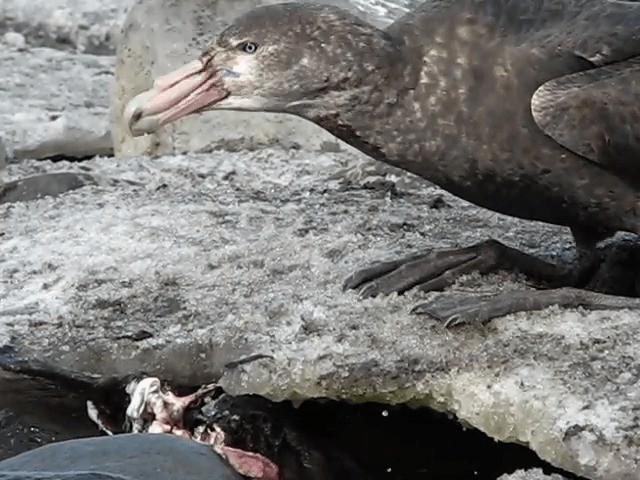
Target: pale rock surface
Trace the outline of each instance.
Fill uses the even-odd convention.
[[[570,237],[565,229],[507,218],[472,206],[420,182],[375,187],[327,180],[338,170],[353,164],[349,153],[316,154],[268,149],[259,152],[93,160],[80,165],[32,161],[7,167],[7,181],[41,172],[78,171],[121,182],[81,188],[57,197],[0,205],[0,344],[12,343],[23,352],[78,371],[123,374],[141,370],[168,378],[198,384],[217,379],[230,393],[256,393],[272,398],[334,397],[356,401],[406,402],[450,411],[463,421],[497,439],[525,444],[554,465],[592,479],[636,479],[640,471],[639,416],[640,324],[634,311],[587,312],[555,309],[498,319],[488,325],[445,330],[435,320],[410,314],[416,302],[451,294],[468,295],[526,287],[511,276],[471,277],[443,293],[411,294],[364,300],[340,288],[343,279],[360,265],[419,249],[465,245],[493,236],[511,245],[554,259],[571,256]],[[230,363],[259,353],[267,358],[225,367]],[[426,207],[441,194],[440,209]],[[139,342],[141,331],[153,336]]]
[[[113,76],[113,58],[83,54],[72,55],[59,50],[47,48],[35,48],[24,51],[0,48],[0,64],[5,72],[0,87],[0,137],[4,138],[10,159],[43,158],[59,156],[68,157],[82,157],[111,154],[113,150],[108,117],[108,95]]]
[[[26,42],[25,37],[21,34],[13,31],[9,31],[4,34],[2,38],[3,42],[8,46],[20,50],[26,48]]]
[[[522,470],[509,474],[500,476],[498,480],[565,480],[565,477],[557,474],[546,475],[541,469],[534,469],[530,470]]]
[[[29,45],[75,50],[98,54],[114,54],[125,12],[134,0],[1,0],[0,5],[0,34],[9,31],[16,31],[25,36]]]
[[[158,154],[220,150],[251,150],[274,145],[290,148],[317,151],[354,150],[311,122],[290,115],[240,112],[208,112],[183,119],[162,129],[154,134],[139,138],[132,138],[122,116],[127,102],[135,95],[151,87],[154,78],[167,73],[189,61],[198,57],[206,44],[238,15],[259,5],[277,3],[281,0],[185,0],[178,2],[174,0],[143,0],[136,3],[128,13],[117,55],[116,81],[111,100],[111,116],[115,155]],[[349,9],[379,26],[387,25],[421,0],[402,0],[395,2],[380,0],[315,0],[314,3],[333,3]]]

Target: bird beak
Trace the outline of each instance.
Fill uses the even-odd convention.
[[[151,89],[141,93],[129,101],[125,109],[124,115],[132,135],[137,136],[153,132],[162,126],[190,114],[203,110],[228,96],[228,92],[221,85],[221,76],[219,70],[210,67],[213,57],[203,57],[157,79]]]

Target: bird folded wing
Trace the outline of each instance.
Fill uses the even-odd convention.
[[[619,175],[631,176],[633,180],[640,181],[640,70],[640,56],[627,60],[554,79],[543,84],[534,94],[531,101],[531,111],[536,122],[545,133],[566,148],[594,162]]]

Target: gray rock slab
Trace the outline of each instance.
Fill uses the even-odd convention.
[[[0,136],[5,142],[9,157],[15,160],[27,158],[44,158],[57,156],[80,157],[111,154],[113,150],[108,119],[108,102],[109,90],[113,77],[113,58],[82,54],[71,54],[48,48],[35,48],[25,51],[0,48],[0,62],[3,80],[0,86]]]
[[[6,167],[7,163],[7,153],[6,148],[2,139],[1,137],[0,140],[0,170],[4,169]]]
[[[86,372],[123,374],[139,369],[194,385],[217,379],[230,393],[258,393],[273,399],[321,397],[425,405],[453,412],[463,421],[500,440],[525,444],[554,465],[592,479],[637,479],[639,472],[640,328],[636,311],[588,312],[555,308],[498,319],[487,325],[445,330],[435,320],[410,314],[415,303],[454,293],[468,295],[529,288],[514,275],[468,276],[446,292],[363,299],[340,288],[345,277],[363,264],[423,249],[467,245],[490,236],[551,260],[565,259],[574,253],[566,229],[516,220],[476,208],[437,189],[410,182],[391,190],[329,180],[337,171],[354,163],[349,153],[318,154],[268,149],[255,152],[217,152],[212,154],[94,160],[81,164],[30,162],[7,167],[7,181],[43,171],[82,171],[99,177],[120,179],[118,184],[89,186],[55,197],[0,206],[0,345],[11,342],[27,355]],[[230,363],[259,353],[268,357],[227,367]],[[144,329],[154,336],[138,342],[135,334]],[[438,197],[451,208],[428,208]]]
[[[146,480],[153,478],[160,480],[242,480],[240,476],[209,447],[199,443],[172,435],[127,434],[108,437],[100,437],[66,441],[47,445],[0,462],[0,479],[5,480]]]
[[[120,27],[126,11],[133,0],[108,0],[104,1],[94,0],[1,0],[0,5],[0,37],[7,32],[16,32],[22,34],[30,46],[45,46],[61,49],[82,51],[99,54],[114,54],[119,36]]]
[[[133,5],[127,16],[118,50],[115,74],[116,81],[111,100],[111,121],[116,155],[158,154],[220,150],[253,150],[267,146],[276,146],[314,151],[354,150],[312,123],[290,115],[240,112],[210,112],[186,118],[165,127],[152,135],[136,138],[130,136],[123,114],[126,104],[133,96],[151,87],[154,78],[170,71],[199,56],[206,44],[238,15],[259,5],[277,3],[281,0],[185,0],[178,2],[171,0],[142,0]],[[351,10],[375,24],[384,26],[422,1],[418,0],[387,1],[383,0],[319,0],[319,3],[332,3]]]

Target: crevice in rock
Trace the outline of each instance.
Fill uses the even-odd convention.
[[[381,472],[374,479],[407,479],[462,478],[495,479],[501,475],[521,469],[542,468],[547,474],[558,473],[570,479],[579,479],[579,477],[563,471],[542,460],[531,450],[521,445],[496,441],[477,429],[463,427],[455,417],[426,408],[413,409],[405,405],[387,406],[380,404],[349,405],[338,402],[321,403],[314,401],[302,404],[299,410],[308,432],[315,432],[318,438],[331,437],[346,450],[351,449],[353,457],[369,464],[371,469]],[[362,439],[368,439],[365,445]]]
[[[96,154],[92,154],[76,156],[72,156],[64,154],[57,154],[37,159],[44,161],[50,161],[54,163],[63,162],[70,162],[72,163],[88,161],[96,158]],[[100,152],[100,157],[105,158],[112,158],[114,157],[113,153],[104,153]]]
[[[227,415],[237,426],[221,423],[230,441],[240,448],[260,437],[259,443],[267,442],[274,430],[264,433],[253,423],[257,417],[269,417],[267,424],[286,434],[289,441],[289,456],[309,459],[331,467],[331,480],[341,480],[343,472],[357,472],[360,478],[374,480],[427,480],[456,478],[493,479],[521,469],[541,468],[546,474],[557,473],[568,479],[581,480],[577,476],[559,469],[542,460],[531,450],[521,445],[498,442],[476,429],[463,427],[454,417],[428,408],[414,408],[404,405],[387,405],[375,403],[356,404],[326,399],[306,400],[296,407],[289,401],[275,403],[253,394],[233,397],[229,395],[224,407]],[[49,382],[18,376],[3,379],[0,375],[0,459],[35,448],[46,443],[65,439],[100,435],[88,418],[83,398],[62,390]]]
[[[304,458],[325,458],[317,464],[332,467],[330,478],[340,480],[356,477],[371,480],[427,480],[456,478],[492,480],[518,470],[538,468],[549,474],[557,473],[568,479],[581,480],[578,476],[555,467],[539,458],[535,452],[521,445],[496,441],[477,429],[464,427],[455,417],[427,408],[413,408],[406,405],[389,405],[374,403],[352,404],[346,402],[324,399],[307,400],[296,408],[289,402],[273,403],[256,396],[234,397],[229,416],[252,418],[256,411],[268,411],[272,418],[284,418],[284,430],[290,429],[300,456]],[[231,445],[246,449],[253,440],[247,441],[248,434],[241,427],[234,436],[233,429],[223,422],[219,423],[229,438]],[[336,467],[341,462],[345,463],[343,468]]]

